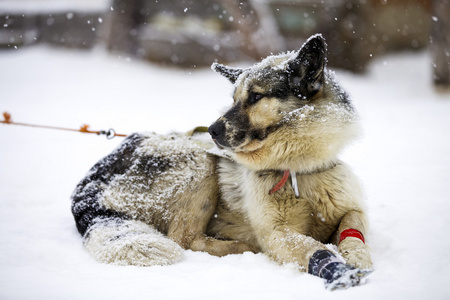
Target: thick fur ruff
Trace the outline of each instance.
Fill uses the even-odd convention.
[[[183,249],[202,251],[219,256],[247,251],[262,252],[281,264],[294,262],[301,271],[307,271],[311,257],[325,257],[334,263],[339,259],[320,251],[328,251],[327,242],[338,245],[338,251],[350,266],[362,269],[372,266],[368,246],[361,240],[350,236],[338,244],[340,233],[347,229],[356,229],[364,236],[368,230],[360,184],[348,166],[338,159],[339,152],[359,134],[358,117],[346,94],[335,81],[332,73],[326,70],[326,46],[322,37],[317,35],[310,38],[299,51],[272,56],[248,69],[238,69],[214,64],[213,69],[229,79],[235,86],[233,106],[209,128],[210,138],[205,134],[183,135],[179,134],[161,135],[145,133],[131,135],[112,153],[97,163],[77,187],[74,193],[72,210],[80,233],[84,236],[86,248],[101,262],[144,266],[169,264],[178,261]],[[285,170],[289,170],[292,179],[272,193],[268,193],[281,179]],[[329,269],[347,270],[347,267],[334,267]],[[352,269],[352,274],[362,274]]]

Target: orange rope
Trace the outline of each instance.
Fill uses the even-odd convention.
[[[99,131],[88,130],[89,126],[85,124],[80,127],[80,129],[75,129],[59,127],[43,125],[29,124],[27,123],[13,122],[9,113],[5,112],[3,114],[4,120],[0,121],[0,123],[11,125],[15,125],[33,127],[37,128],[54,129],[56,130],[75,131],[84,133],[88,133],[100,135],[106,135],[107,138],[110,139],[116,136],[122,137],[126,137],[128,135],[115,133],[115,132],[112,128],[107,131],[103,130]]]

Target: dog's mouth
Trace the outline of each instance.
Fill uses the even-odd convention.
[[[251,153],[263,147],[269,134],[272,132],[275,127],[270,127],[263,129],[259,129],[245,130],[230,126],[228,123],[222,121],[218,121],[210,126],[208,130],[212,139],[218,148],[227,150],[234,153]]]
[[[264,141],[253,139],[246,139],[244,142],[237,146],[226,146],[221,144],[217,139],[213,139],[213,141],[219,149],[223,150],[227,150],[234,153],[251,153],[263,147],[264,143]]]
[[[236,152],[236,147],[230,146],[232,145],[226,145],[222,144],[217,140],[219,139],[213,139],[213,141],[217,147],[218,149],[223,150],[229,151],[232,152]]]
[[[223,146],[216,140],[218,139],[213,139],[213,141],[219,149],[222,149],[220,150],[227,148]]]

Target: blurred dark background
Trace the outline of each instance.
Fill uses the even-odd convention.
[[[48,11],[43,6],[38,10],[23,10],[11,9],[0,1],[0,50],[14,50],[22,47],[40,44],[86,49],[103,45],[110,51],[166,65],[189,68],[210,66],[212,62],[231,63],[256,61],[272,53],[298,49],[309,36],[321,32],[327,40],[329,53],[329,65],[359,73],[364,72],[369,62],[374,58],[395,51],[430,51],[432,59],[431,74],[434,83],[439,87],[450,88],[450,0],[268,0],[112,0],[103,8],[83,10],[60,9]]]

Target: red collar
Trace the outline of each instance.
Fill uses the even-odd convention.
[[[297,179],[297,173],[293,171],[285,170],[284,169],[282,179],[269,191],[269,195],[271,195],[275,192],[279,190],[284,186],[287,181],[289,177],[290,174],[292,182],[292,187],[294,190],[295,197],[298,198],[300,197],[298,188]]]
[[[284,170],[283,176],[281,180],[269,191],[269,195],[273,195],[272,194],[280,189],[284,186],[288,179],[290,172],[289,170]]]

